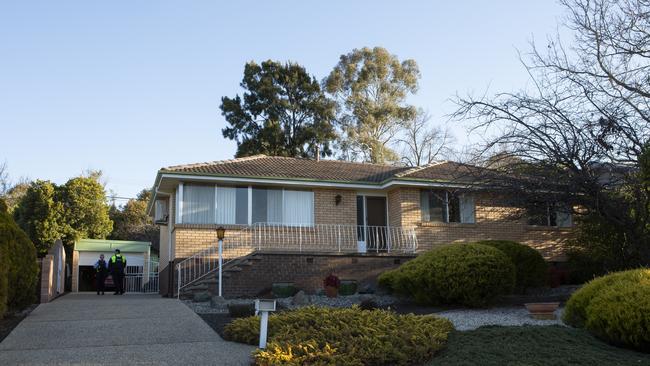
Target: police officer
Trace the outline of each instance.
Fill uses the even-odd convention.
[[[96,271],[96,287],[97,295],[104,295],[105,283],[105,278],[106,280],[108,270],[107,263],[104,258],[104,254],[100,254],[99,260],[93,265]]]
[[[116,289],[114,295],[120,295],[124,294],[124,273],[127,263],[126,258],[121,255],[119,249],[116,249],[114,255],[110,258],[108,268],[112,276]]]

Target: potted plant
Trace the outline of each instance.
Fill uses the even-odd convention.
[[[332,273],[331,273],[325,278],[324,283],[325,292],[327,297],[332,298],[337,297],[339,288],[341,283],[339,278]]]

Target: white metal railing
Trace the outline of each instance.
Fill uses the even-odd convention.
[[[262,223],[257,223],[241,230],[229,231],[223,243],[223,264],[256,251],[318,252],[323,253],[414,253],[417,249],[417,237],[413,228],[382,226],[332,225],[325,224],[307,225],[286,225]],[[182,289],[213,272],[218,270],[218,247],[216,242],[176,264],[176,288],[179,294]]]
[[[124,275],[124,288],[125,292],[155,293],[159,292],[159,265],[158,261],[148,260],[141,266],[127,266]]]

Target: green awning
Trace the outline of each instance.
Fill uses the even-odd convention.
[[[79,251],[88,251],[105,252],[109,251],[111,252],[118,248],[122,252],[131,252],[140,253],[149,252],[151,244],[150,242],[138,241],[109,240],[91,239],[82,239],[75,242],[74,250]]]

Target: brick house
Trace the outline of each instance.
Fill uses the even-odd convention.
[[[215,282],[216,227],[227,228],[223,251],[225,261],[224,296],[255,295],[276,282],[294,282],[299,287],[314,291],[328,271],[365,283],[371,283],[378,273],[397,266],[421,252],[442,244],[490,239],[515,240],[537,249],[548,261],[564,261],[562,244],[571,232],[571,214],[547,207],[542,211],[529,214],[510,204],[506,193],[498,192],[477,181],[472,172],[480,168],[448,161],[438,162],[417,168],[325,160],[315,160],[259,155],[238,159],[167,167],[158,171],[149,209],[160,229],[160,268],[161,294],[173,294],[189,285],[211,290]]]

